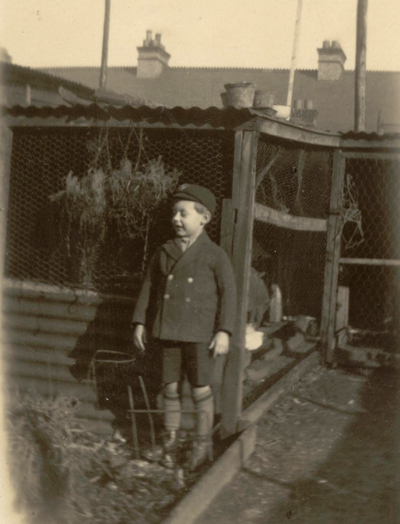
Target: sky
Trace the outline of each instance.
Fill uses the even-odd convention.
[[[162,33],[162,41],[171,55],[170,66],[276,68],[290,68],[291,60],[297,0],[111,0],[111,18],[108,65],[113,66],[137,66],[137,46],[141,46],[147,29]],[[0,46],[5,47],[15,63],[36,68],[51,66],[99,66],[101,61],[102,36],[105,0],[0,0]],[[339,40],[347,57],[346,70],[354,69],[356,31],[356,12],[357,0],[303,0],[297,66],[301,69],[317,69],[317,48],[322,46],[323,40]],[[369,0],[367,18],[367,70],[400,70],[400,0]]]

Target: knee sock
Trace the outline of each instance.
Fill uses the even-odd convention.
[[[180,397],[178,393],[164,391],[164,407],[165,411],[164,418],[164,425],[166,430],[169,431],[177,430],[180,428],[181,420],[181,408]]]
[[[204,387],[192,388],[192,393],[196,409],[197,417],[197,433],[199,437],[206,437],[210,434],[213,427],[214,419],[214,401],[212,391],[209,385]]]

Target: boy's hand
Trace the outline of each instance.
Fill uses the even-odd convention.
[[[147,340],[146,329],[144,325],[140,324],[137,324],[134,331],[133,338],[134,345],[139,349],[144,352],[146,349],[145,344],[146,346]]]
[[[213,350],[213,357],[215,358],[219,355],[227,354],[229,349],[229,334],[223,331],[218,331],[213,338],[209,346],[209,350]]]

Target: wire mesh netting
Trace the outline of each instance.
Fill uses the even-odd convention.
[[[332,154],[326,151],[302,149],[299,145],[290,147],[287,143],[283,146],[268,142],[265,138],[261,138],[258,144],[257,167],[257,181],[259,181],[256,194],[256,201],[274,209],[297,216],[317,218],[326,218],[328,214],[332,171]]]
[[[356,264],[340,264],[339,284],[349,288],[349,322],[351,327],[372,332],[391,333],[400,332],[400,239],[398,233],[400,229],[400,158],[379,158],[378,152],[375,158],[346,158],[344,193],[344,204],[353,202],[353,207],[357,212],[353,214],[354,219],[349,221],[344,225],[342,233],[341,258],[360,259]],[[362,263],[362,259],[366,259],[366,263]]]
[[[13,138],[8,217],[6,266],[7,276],[60,285],[81,286],[77,270],[78,260],[71,252],[63,239],[66,227],[64,217],[50,197],[65,189],[66,177],[70,173],[78,177],[86,176],[96,154],[98,166],[119,169],[123,157],[140,168],[150,161],[161,158],[166,171],[178,170],[180,174],[179,183],[196,183],[207,187],[216,195],[217,205],[215,215],[208,228],[209,235],[214,241],[219,242],[222,199],[230,195],[233,154],[233,135],[226,132],[212,131],[157,129],[140,130],[128,128],[58,128],[14,129]],[[140,272],[143,258],[143,239],[140,235],[132,239],[118,237],[110,226],[107,232],[106,240],[97,257],[92,282],[97,289],[106,289],[115,286],[121,275],[132,275]],[[150,257],[153,250],[171,234],[170,225],[171,212],[168,201],[161,209],[155,226],[150,233],[148,249]],[[101,139],[105,145],[99,154],[97,147]]]
[[[264,275],[264,279],[270,290],[273,285],[278,285],[282,298],[283,315],[290,317],[305,315],[320,319],[322,303],[326,242],[326,220],[328,216],[330,195],[332,167],[332,153],[325,150],[303,148],[298,144],[294,145],[274,143],[261,136],[258,145],[256,176],[256,203],[260,204],[268,210],[275,210],[274,220],[265,219],[256,219],[254,224],[252,264],[255,269]],[[295,219],[290,226],[285,225],[287,217]],[[308,219],[322,219],[317,221]]]

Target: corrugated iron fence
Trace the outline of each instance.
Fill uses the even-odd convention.
[[[101,347],[110,339],[110,333],[105,324],[101,329],[98,321],[99,309],[106,300],[96,293],[58,288],[52,286],[5,279],[3,287],[3,327],[4,333],[2,350],[6,385],[11,390],[16,388],[23,392],[34,391],[48,397],[67,396],[79,399],[80,403],[78,414],[89,422],[89,426],[100,432],[110,430],[109,422],[114,418],[108,411],[97,411],[98,397],[92,381],[88,378],[78,382],[68,370],[73,361],[68,356],[79,345],[81,350],[90,354],[93,350],[94,338],[89,336],[89,326],[96,324],[96,337],[102,340]],[[126,347],[126,315],[120,313],[132,308],[127,300],[125,304],[119,299],[108,297],[107,305],[115,311],[119,310],[120,314],[113,314],[114,327],[112,335],[116,347]]]

